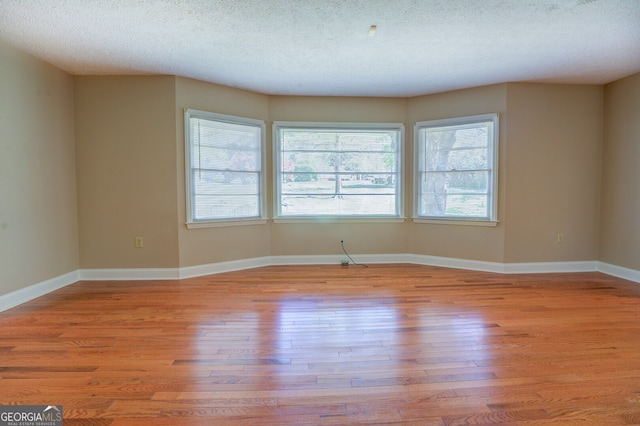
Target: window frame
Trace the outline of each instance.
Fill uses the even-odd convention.
[[[273,154],[273,219],[275,223],[320,221],[343,222],[403,222],[405,218],[404,213],[405,197],[404,190],[405,186],[404,179],[404,158],[405,128],[404,123],[371,123],[349,122],[308,122],[286,121],[274,121],[272,126]],[[340,130],[358,132],[374,131],[376,130],[397,132],[396,164],[397,170],[395,174],[396,179],[395,202],[396,215],[377,215],[373,214],[353,215],[312,214],[308,215],[283,215],[281,211],[282,204],[281,153],[281,131],[286,129],[305,130]]]
[[[413,222],[420,223],[447,224],[485,226],[496,226],[498,222],[498,204],[499,144],[499,113],[494,113],[474,115],[416,122],[414,126],[414,171]],[[490,163],[487,169],[491,174],[488,184],[488,203],[489,212],[487,216],[478,217],[458,216],[436,216],[420,215],[420,205],[422,201],[422,174],[420,157],[422,140],[422,130],[430,128],[441,127],[471,125],[475,123],[484,123],[491,122],[492,133],[489,137],[487,159]]]
[[[185,154],[185,176],[186,226],[190,229],[223,226],[230,226],[263,224],[267,223],[266,208],[266,180],[265,176],[266,164],[266,123],[261,120],[186,108],[184,112]],[[192,118],[207,120],[235,125],[254,127],[259,130],[259,137],[260,157],[259,161],[260,169],[258,175],[258,215],[254,216],[194,219],[194,199],[191,161],[192,157],[192,143],[190,122]]]

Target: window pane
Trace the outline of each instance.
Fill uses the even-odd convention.
[[[198,140],[204,145],[213,146],[225,149],[235,149],[239,147],[257,149],[261,146],[258,136],[260,135],[260,128],[254,126],[218,121],[210,119],[192,118],[191,123],[192,133],[194,144],[198,144]]]
[[[423,174],[422,196],[422,202],[420,215],[433,216],[459,216],[468,217],[487,216],[487,202],[489,187],[489,172],[436,172]],[[483,201],[479,205],[479,200]]]
[[[422,216],[439,217],[460,217],[464,218],[485,217],[487,214],[487,203],[488,195],[461,194],[433,193],[426,193],[423,198],[424,202]]]
[[[394,152],[340,152],[330,151],[318,152],[310,151],[300,152],[282,151],[282,162],[285,166],[283,171],[304,172],[337,173],[342,172],[349,172],[361,174],[366,173],[395,172],[397,166]]]
[[[307,130],[281,129],[281,149],[284,151],[294,151],[298,150],[307,151],[354,151],[358,152],[369,151],[395,151],[396,136],[388,131],[365,130],[360,132],[356,132],[345,130]]]
[[[232,195],[237,194],[250,194],[257,195],[259,192],[259,181],[257,173],[249,172],[217,172],[195,170],[193,179],[194,185],[194,193],[211,195],[215,194],[220,195],[228,194]]]
[[[487,215],[487,195],[457,194],[448,194],[446,202],[446,216],[471,217],[482,217]]]
[[[260,171],[260,152],[253,150],[223,149],[218,147],[204,146],[196,146],[193,150],[191,166],[193,168],[215,170],[231,170]]]
[[[489,115],[431,122],[416,123],[416,153],[418,160],[416,215],[432,218],[457,218],[490,219],[495,217],[493,193],[496,194],[494,174],[496,148],[492,145],[498,140],[494,136],[498,115]]]
[[[282,215],[297,216],[335,215],[350,216],[394,215],[396,210],[395,199],[395,195],[346,195],[342,194],[339,198],[332,195],[323,196],[317,195],[307,195],[301,196],[283,195]]]
[[[394,125],[386,129],[346,128],[342,129],[322,128],[322,124],[304,129],[288,128],[275,123],[277,131],[277,154],[279,163],[277,196],[278,216],[316,216],[320,215],[343,216],[396,216],[400,214],[399,190],[401,131],[401,125]]]
[[[339,196],[346,194],[369,194],[373,195],[384,194],[395,194],[395,188],[392,175],[382,175],[365,180],[359,179],[344,178],[337,181],[332,177],[322,176],[319,180],[315,174],[296,174],[292,182],[288,182],[282,186],[281,193],[284,195],[296,194],[301,195],[328,194]]]
[[[422,174],[423,178],[421,187],[422,193],[487,193],[489,190],[489,179],[490,175],[488,171],[474,171],[470,172],[460,171],[452,172],[427,172]]]
[[[188,183],[189,221],[200,221],[262,217],[262,197],[261,193],[262,181],[262,136],[263,124],[258,121],[188,110],[185,115],[189,129],[187,134],[189,154],[188,163],[191,178]]]
[[[470,170],[485,169],[488,167],[487,154],[486,148],[466,149],[451,151],[448,158],[448,170]]]
[[[255,196],[231,195],[218,196],[214,195],[195,195],[195,201],[194,220],[219,219],[223,219],[233,217],[254,217],[259,215],[259,210],[256,198]]]

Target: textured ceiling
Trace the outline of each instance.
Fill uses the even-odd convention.
[[[0,0],[0,39],[73,74],[168,74],[188,77],[269,94],[377,96],[410,96],[503,82],[520,81],[603,84],[640,71],[640,0],[103,0]],[[375,35],[369,36],[370,25],[378,26]]]

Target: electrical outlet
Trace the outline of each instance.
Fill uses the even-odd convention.
[[[135,247],[138,248],[143,248],[144,240],[143,242],[143,237],[135,237]]]
[[[564,241],[564,235],[562,233],[558,233],[557,235],[557,239],[556,242],[559,243],[563,243]]]

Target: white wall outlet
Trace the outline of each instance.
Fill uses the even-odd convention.
[[[143,248],[144,243],[143,238],[144,237],[135,237],[135,247],[138,248]]]

